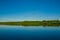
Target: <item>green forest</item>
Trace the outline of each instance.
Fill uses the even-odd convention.
[[[12,22],[0,22],[0,25],[11,25],[24,26],[60,26],[60,20],[44,20],[42,21],[24,21]]]

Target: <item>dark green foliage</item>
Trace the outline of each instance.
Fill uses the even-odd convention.
[[[0,22],[0,25],[14,25],[25,26],[60,26],[60,21],[58,20],[52,20],[48,21],[50,20],[46,21],[45,20],[43,21],[28,21],[16,22]]]

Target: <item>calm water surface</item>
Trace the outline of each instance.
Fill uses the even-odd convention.
[[[0,25],[0,40],[60,40],[60,27],[55,27],[49,26],[51,27],[46,26],[48,27],[38,26],[25,26],[27,27],[21,26],[10,26]]]

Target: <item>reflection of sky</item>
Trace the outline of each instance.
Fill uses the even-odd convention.
[[[60,0],[0,0],[0,21],[8,21],[6,20],[10,21],[14,21],[13,20],[15,21],[26,20],[47,20],[51,19],[49,20],[54,19],[60,19],[59,16],[60,18]]]

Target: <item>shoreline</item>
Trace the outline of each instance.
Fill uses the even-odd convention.
[[[20,26],[60,26],[60,20],[52,20],[44,21],[46,20],[42,21],[25,21],[13,22],[0,22],[0,25],[10,25],[15,26],[13,25]]]

